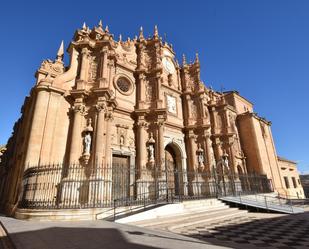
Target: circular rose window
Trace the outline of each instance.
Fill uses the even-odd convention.
[[[123,77],[119,77],[116,81],[116,86],[118,90],[122,93],[126,95],[130,94],[132,90],[132,85],[131,83],[127,78]]]

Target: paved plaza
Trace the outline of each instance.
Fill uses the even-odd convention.
[[[273,248],[284,249],[309,248],[309,215],[307,214],[288,215],[264,214],[249,214],[248,215],[232,217],[228,219],[203,224],[203,222],[196,226],[186,227],[173,231],[175,232],[205,241],[215,245],[227,245],[233,248]]]
[[[309,212],[301,214],[290,215],[259,213],[249,213],[210,222],[201,223],[194,225],[183,227],[178,227],[171,231],[168,227],[167,222],[163,227],[147,225],[139,226],[123,224],[99,220],[95,221],[68,221],[46,222],[18,220],[6,217],[0,217],[2,227],[1,232],[1,249],[78,249],[98,249],[107,248],[118,249],[122,248],[143,249],[153,249],[158,248],[175,249],[188,248],[192,249],[207,248],[276,248],[280,249],[309,248]],[[10,242],[13,242],[13,247]]]
[[[161,248],[174,249],[188,248],[193,249],[218,248],[227,248],[220,246],[213,246],[207,242],[185,236],[179,235],[164,231],[156,231],[145,228],[141,228],[134,226],[115,223],[101,220],[93,221],[47,222],[29,221],[23,221],[5,217],[1,217],[0,221],[7,231],[11,240],[14,244],[16,249],[132,249],[157,249]],[[10,249],[15,247],[5,247],[2,243],[2,248],[6,249]],[[5,242],[7,237],[3,237],[0,242]]]

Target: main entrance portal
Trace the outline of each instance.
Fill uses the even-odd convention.
[[[171,145],[167,145],[165,149],[165,158],[167,185],[169,191],[175,195],[179,195],[179,177],[177,157],[174,149]]]
[[[123,199],[128,197],[130,193],[129,192],[130,172],[129,173],[130,167],[130,157],[128,156],[117,155],[113,155],[112,174],[112,187],[113,199]]]

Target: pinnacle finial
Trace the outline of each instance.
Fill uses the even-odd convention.
[[[198,53],[196,53],[195,62],[195,63],[199,63],[199,57]]]
[[[119,42],[123,41],[122,40],[122,36],[123,35],[119,34]]]
[[[100,29],[101,27],[101,30],[103,26],[102,21],[100,18],[98,25]]]
[[[84,30],[86,30],[87,29],[86,24],[84,21],[82,28]]]
[[[109,32],[109,27],[107,25],[105,28],[105,32],[109,33],[107,32]]]
[[[139,39],[144,39],[143,31],[143,27],[141,25],[139,35]]]
[[[157,38],[158,38],[159,34],[158,32],[158,28],[157,25],[155,25],[154,30],[154,37]]]
[[[185,54],[183,54],[182,59],[182,64],[185,65],[186,65],[186,59]]]
[[[59,48],[57,54],[57,61],[62,61],[62,60],[64,53],[64,44],[63,40],[62,40]]]

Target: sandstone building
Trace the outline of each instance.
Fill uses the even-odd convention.
[[[9,214],[18,211],[20,203],[27,203],[23,208],[53,208],[58,205],[65,208],[65,203],[75,202],[78,208],[82,203],[92,203],[91,207],[95,207],[98,200],[114,199],[115,195],[136,198],[141,194],[150,196],[155,189],[165,193],[170,189],[174,195],[192,196],[205,194],[207,196],[217,191],[216,187],[220,181],[230,181],[222,175],[236,175],[233,188],[240,192],[247,188],[246,176],[264,176],[270,189],[282,194],[293,194],[303,198],[303,192],[295,166],[282,166],[286,161],[278,160],[271,132],[271,123],[254,113],[252,103],[235,91],[217,92],[204,85],[200,78],[200,63],[197,54],[194,63],[188,63],[183,55],[182,65],[178,64],[171,44],[162,41],[155,26],[153,37],[145,38],[141,29],[138,37],[124,41],[120,37],[117,42],[111,33],[100,22],[98,26],[91,29],[84,24],[82,28],[76,31],[67,51],[70,56],[70,63],[66,67],[63,61],[64,51],[63,42],[60,47],[55,60],[44,60],[36,73],[36,82],[22,108],[22,116],[15,124],[13,134],[8,143],[2,159],[1,194],[2,205]],[[161,179],[160,185],[152,185],[153,179]],[[286,178],[295,184],[288,187],[284,182]],[[115,177],[117,171],[126,173]],[[290,193],[290,187],[296,190]],[[86,178],[88,185],[83,185]],[[222,173],[221,178],[215,176]]]

